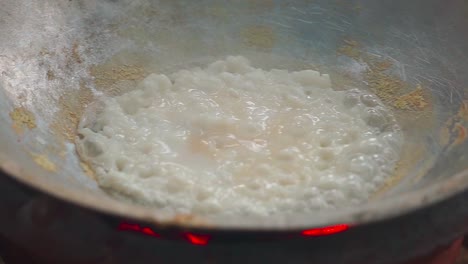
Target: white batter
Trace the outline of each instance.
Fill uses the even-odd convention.
[[[218,61],[203,69],[182,70],[169,76],[150,74],[135,90],[114,98],[107,98],[91,124],[83,123],[79,130],[81,138],[77,143],[81,155],[95,169],[100,186],[139,202],[152,205],[178,213],[193,213],[203,215],[221,214],[268,215],[279,213],[304,212],[357,204],[366,200],[390,176],[399,157],[402,135],[393,117],[373,95],[356,90],[336,91],[332,89],[329,76],[310,70],[294,72],[283,70],[266,71],[252,67],[245,57],[229,57],[223,61]]]

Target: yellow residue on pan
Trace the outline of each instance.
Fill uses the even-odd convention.
[[[402,90],[404,89],[404,83],[400,80],[382,71],[378,71],[374,69],[369,69],[365,76],[367,82],[370,88],[384,103],[391,104]]]
[[[361,58],[362,52],[361,52],[359,43],[357,41],[349,39],[345,39],[343,42],[345,43],[338,49],[338,53],[354,59],[357,60],[358,60]]]
[[[57,171],[57,167],[47,156],[38,154],[31,154],[35,163],[44,169],[51,172],[55,172]]]
[[[18,107],[9,113],[10,117],[13,122],[13,123],[12,127],[17,134],[23,134],[26,129],[33,129],[37,127],[36,123],[36,119],[33,113],[24,107]]]
[[[243,39],[244,43],[248,46],[267,50],[272,49],[275,43],[275,35],[273,29],[270,27],[256,25],[258,26],[252,26],[245,29],[241,32],[241,36]]]
[[[104,65],[94,66],[90,68],[90,74],[94,77],[95,81],[96,88],[101,91],[112,94],[120,91],[113,91],[116,89],[115,85],[122,81],[130,81],[135,82],[141,80],[148,75],[142,66],[126,64],[115,66],[117,65],[105,64]]]
[[[80,162],[80,165],[83,170],[84,173],[89,177],[94,180],[96,180],[95,172],[92,169],[88,164],[84,162]]]
[[[390,61],[385,59],[380,59],[375,56],[366,53],[361,50],[361,46],[357,41],[350,39],[345,39],[342,46],[338,50],[338,54],[346,56],[358,61],[362,61],[368,65],[368,68],[364,75],[364,78],[370,88],[383,102],[397,110],[408,111],[423,111],[431,106],[430,99],[430,95],[424,91],[423,87],[419,84],[415,86],[408,83],[388,72],[394,64]]]
[[[426,99],[425,96],[424,92],[420,85],[413,91],[401,96],[397,98],[393,104],[394,107],[401,110],[422,110],[428,106],[429,104]]]
[[[76,130],[81,117],[87,105],[94,100],[94,96],[91,90],[81,83],[80,89],[76,90],[72,90],[68,91],[60,97],[58,103],[59,111],[55,114],[54,119],[50,126],[53,132],[57,135],[68,141],[73,142],[76,135]]]

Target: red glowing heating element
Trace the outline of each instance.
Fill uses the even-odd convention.
[[[350,226],[346,224],[341,224],[339,225],[329,226],[327,227],[310,229],[302,231],[302,235],[307,236],[324,236],[331,235],[343,232],[348,230]]]
[[[209,241],[210,237],[205,235],[197,235],[190,233],[186,233],[186,237],[192,244],[197,245],[207,245]]]
[[[302,236],[324,236],[331,235],[343,232],[349,229],[351,227],[346,224],[337,225],[319,228],[310,229],[302,231]],[[161,235],[157,233],[149,227],[144,227],[138,224],[134,224],[123,222],[118,225],[118,230],[123,231],[131,231],[140,233],[149,236],[154,237],[161,238]],[[203,246],[208,244],[211,238],[210,236],[190,233],[185,233],[184,238],[194,245]]]
[[[151,228],[147,227],[143,227],[137,224],[133,224],[122,222],[124,223],[120,223],[118,229],[121,231],[133,231],[141,233],[149,236],[156,237],[160,237],[160,235],[153,231]]]
[[[162,236],[150,228],[148,227],[144,227],[140,226],[142,225],[123,222],[118,225],[118,230],[123,231],[131,231],[140,233],[149,236],[160,238]],[[201,235],[190,233],[185,233],[184,236],[189,242],[195,245],[207,245],[210,239],[210,237],[206,235]]]

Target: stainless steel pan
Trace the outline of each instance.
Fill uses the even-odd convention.
[[[101,213],[152,223],[158,226],[177,226],[185,228],[206,228],[212,230],[290,230],[344,223],[361,226],[397,218],[419,210],[428,210],[437,204],[468,192],[468,144],[466,140],[468,120],[468,36],[468,2],[461,0],[446,1],[435,0],[391,1],[358,0],[276,1],[272,0],[234,1],[65,0],[0,0],[0,169],[10,177],[59,199]],[[406,141],[401,161],[391,181],[367,203],[357,207],[306,215],[285,215],[266,218],[245,217],[220,219],[165,214],[154,209],[115,200],[99,189],[89,168],[80,162],[73,145],[77,124],[86,106],[102,95],[115,95],[130,89],[150,72],[168,72],[193,65],[201,65],[227,55],[243,55],[249,57],[254,64],[266,68],[302,69],[311,68],[332,74],[335,88],[364,87],[373,91],[395,112],[404,130]]]

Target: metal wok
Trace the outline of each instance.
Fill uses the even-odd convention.
[[[180,242],[172,241],[170,245],[188,251],[186,255],[173,253],[168,259],[212,259],[216,264],[251,258],[278,262],[288,259],[298,263],[361,263],[365,260],[376,263],[400,260],[426,252],[455,238],[468,230],[468,207],[463,203],[468,194],[468,145],[467,141],[468,109],[468,36],[465,28],[468,24],[468,2],[461,0],[446,1],[436,0],[393,1],[355,0],[280,1],[268,0],[242,1],[60,0],[0,0],[0,166],[3,181],[61,204],[96,218],[121,219],[151,225],[153,229],[174,232],[194,231],[215,237],[217,233],[228,242],[232,258],[221,257],[227,253],[223,243],[215,245],[208,256]],[[254,65],[266,68],[300,69],[313,68],[331,74],[335,88],[364,87],[376,93],[396,114],[405,134],[406,141],[401,160],[391,181],[368,202],[356,207],[307,215],[284,215],[265,218],[244,217],[214,218],[194,216],[169,215],[155,209],[123,202],[110,197],[98,187],[89,168],[80,162],[74,148],[75,129],[84,109],[99,96],[120,94],[150,73],[167,72],[193,65],[201,65],[227,55],[243,55],[250,58]],[[321,242],[304,238],[287,238],[289,234],[300,234],[303,230],[331,226],[344,223],[351,229],[335,237],[322,238]],[[0,216],[2,226],[14,224],[9,217]],[[0,228],[2,235],[14,237],[12,230]],[[143,244],[157,243],[162,247],[170,247],[162,242],[144,240]],[[262,237],[268,237],[269,243],[257,242]],[[2,195],[14,195],[4,188]],[[257,255],[250,251],[252,247],[259,251]],[[2,198],[4,207],[9,199]]]

